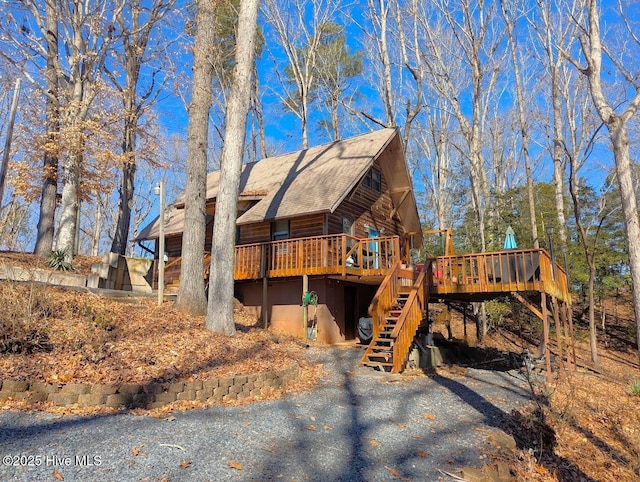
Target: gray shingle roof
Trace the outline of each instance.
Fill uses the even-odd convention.
[[[240,193],[249,197],[261,199],[238,218],[237,225],[288,218],[315,213],[333,212],[361,179],[379,156],[393,143],[393,154],[384,156],[383,174],[387,180],[393,198],[400,199],[392,193],[412,188],[397,129],[388,128],[369,133],[291,153],[264,159],[259,162],[244,164],[241,176]],[[171,218],[165,222],[166,235],[177,234],[182,231],[184,216],[184,194],[174,202]],[[214,171],[207,176],[207,202],[213,202],[217,196],[220,171]],[[410,222],[407,231],[420,230],[414,200],[411,206],[402,219]],[[157,219],[141,231],[138,240],[158,238]]]

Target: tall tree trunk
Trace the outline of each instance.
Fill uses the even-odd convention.
[[[111,252],[123,255],[126,254],[128,240],[131,221],[131,212],[133,205],[133,200],[135,185],[135,176],[136,168],[135,151],[137,120],[130,119],[131,116],[138,116],[126,107],[125,111],[128,118],[125,122],[124,141],[122,147],[125,159],[121,174],[119,193],[118,215],[115,233],[111,248]]]
[[[301,117],[302,139],[302,149],[304,150],[308,149],[308,103],[309,105],[308,96],[308,92],[305,86],[301,92]]]
[[[253,103],[256,119],[258,132],[260,159],[268,158],[266,139],[264,125],[262,105],[260,97],[260,88],[257,67],[254,61],[252,73],[252,78],[253,82],[252,86],[253,90],[252,91]]]
[[[102,220],[103,218],[102,201],[98,192],[94,192],[95,204],[94,216],[93,221],[93,229],[91,243],[91,256],[98,256],[100,248],[100,237],[102,230]]]
[[[239,8],[238,29],[236,45],[236,60],[231,91],[227,105],[225,139],[221,162],[221,170],[212,243],[211,270],[206,328],[227,335],[235,334],[233,307],[235,233],[236,228],[237,204],[243,153],[246,134],[246,124],[251,92],[251,75],[255,52],[255,39],[257,27],[257,16],[259,0],[241,0]]]
[[[553,177],[554,181],[554,195],[559,234],[560,238],[560,249],[563,254],[563,258],[567,260],[567,244],[566,219],[564,207],[564,170],[562,160],[564,150],[563,149],[564,142],[562,125],[563,121],[562,105],[561,104],[558,71],[557,65],[551,65],[551,88],[553,115],[553,149],[552,153],[554,169]]]
[[[590,345],[591,359],[594,364],[598,364],[597,345],[597,336],[594,315],[594,283],[596,272],[595,257],[597,242],[597,231],[592,250],[590,250],[587,233],[582,222],[581,208],[577,185],[577,166],[574,158],[569,157],[569,192],[572,197],[574,217],[580,241],[582,245],[589,272],[588,286],[589,320]]]
[[[58,29],[57,14],[54,2],[46,2],[46,21],[47,25],[46,40],[46,58],[45,79],[47,92],[45,118],[46,116],[47,141],[54,146],[59,130],[59,96],[58,79],[56,69],[56,63],[58,39]],[[53,247],[55,215],[57,196],[58,166],[58,157],[54,152],[44,151],[43,181],[36,241],[34,253],[40,256],[48,256],[51,252]]]
[[[633,184],[629,151],[629,140],[625,121],[616,116],[612,122],[607,125],[612,143],[616,167],[616,171],[620,192],[627,242],[633,289],[633,304],[635,312],[638,354],[640,358],[640,234],[640,226],[639,222],[636,196]]]
[[[175,0],[153,0],[141,6],[142,0],[119,0],[116,16],[122,42],[123,66],[125,77],[123,86],[118,77],[108,70],[107,74],[122,97],[124,112],[124,127],[122,147],[124,158],[120,182],[118,212],[115,232],[110,251],[124,256],[127,252],[134,199],[135,177],[137,168],[136,149],[138,124],[145,105],[149,106],[155,98],[154,87],[156,83],[155,73],[151,74],[151,84],[142,95],[138,94],[138,84],[142,65],[148,60],[147,47],[154,28],[161,23],[165,15],[172,7]],[[151,56],[158,51],[151,50]]]
[[[212,103],[212,87],[213,65],[211,61],[215,36],[215,1],[207,0],[198,0],[197,5],[193,76],[187,142],[187,171],[185,191],[185,217],[182,244],[182,258],[179,291],[176,304],[179,309],[194,315],[202,315],[206,313],[207,307],[203,274],[203,264],[205,241],[205,213],[209,113]]]
[[[594,364],[598,364],[597,341],[597,335],[595,321],[595,310],[594,283],[596,272],[593,261],[592,259],[589,263],[588,297],[588,307],[589,305],[588,314],[589,322],[590,344],[590,349],[591,359]]]
[[[81,153],[76,150],[68,153],[63,164],[63,186],[61,202],[62,206],[56,241],[56,249],[65,252],[65,261],[70,263],[73,258],[76,235],[79,204],[79,174],[81,162]]]
[[[572,60],[588,78],[591,96],[595,107],[603,123],[607,126],[614,156],[616,171],[616,176],[618,181],[624,220],[633,289],[633,302],[637,330],[637,349],[640,358],[640,241],[640,223],[638,217],[636,194],[634,189],[629,149],[629,141],[627,127],[627,121],[637,114],[640,107],[640,86],[632,79],[636,94],[623,112],[618,116],[605,97],[601,79],[602,59],[602,46],[600,34],[600,19],[597,0],[588,0],[588,27],[586,35],[589,39],[580,37],[581,47],[587,63],[587,68],[582,67]]]

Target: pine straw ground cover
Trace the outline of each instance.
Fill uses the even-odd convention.
[[[542,383],[532,383],[538,402],[510,414],[504,430],[512,434],[518,443],[518,450],[490,455],[497,459],[506,460],[517,474],[518,480],[537,481],[629,481],[640,480],[640,396],[634,388],[640,377],[640,366],[634,341],[635,334],[630,302],[616,307],[616,316],[612,316],[613,310],[607,316],[606,334],[599,330],[599,364],[595,365],[590,362],[587,327],[580,319],[578,309],[574,309],[577,333],[576,350],[578,369],[559,378],[555,375],[552,383],[548,388]],[[497,349],[508,358],[508,352],[520,354],[525,347],[534,353],[536,348],[523,340],[512,314],[488,335],[480,346],[494,353]],[[462,320],[455,315],[452,323],[454,336],[462,340]],[[552,331],[551,351],[556,354],[555,335]],[[436,330],[446,334],[445,326],[435,326]],[[469,326],[469,334],[475,331]]]
[[[303,349],[292,336],[264,330],[255,319],[240,308],[235,312],[237,333],[234,338],[218,335],[204,329],[204,317],[188,317],[176,311],[170,301],[159,307],[155,298],[133,298],[123,302],[88,293],[34,285],[0,282],[0,372],[4,379],[26,380],[60,384],[72,382],[85,383],[135,383],[139,384],[202,380],[212,378],[279,370],[298,362],[302,367],[302,375],[288,389],[304,388],[313,385],[317,369],[304,363]],[[171,408],[204,406],[194,402],[175,402]],[[9,402],[5,406],[15,408],[30,408],[23,402]],[[34,405],[39,409],[59,410],[47,403]],[[273,397],[280,394],[274,390]]]

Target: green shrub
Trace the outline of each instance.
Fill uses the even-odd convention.
[[[640,379],[638,379],[630,385],[629,390],[630,395],[640,396]]]
[[[57,270],[64,271],[68,271],[75,270],[70,262],[66,261],[67,249],[63,250],[56,250],[52,252],[48,259],[47,264],[48,266]]]

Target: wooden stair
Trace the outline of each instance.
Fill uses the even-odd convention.
[[[361,364],[386,372],[397,373],[403,369],[413,339],[422,320],[426,305],[427,296],[424,271],[416,277],[417,273],[395,265],[381,285],[369,309],[373,319],[373,333],[372,340],[362,357]]]
[[[386,314],[384,323],[381,327],[381,329],[376,338],[372,340],[363,357],[362,364],[368,366],[380,369],[382,371],[392,371],[393,367],[393,348],[394,340],[392,336],[394,330],[409,296],[409,291],[408,289],[398,293],[394,305]]]

